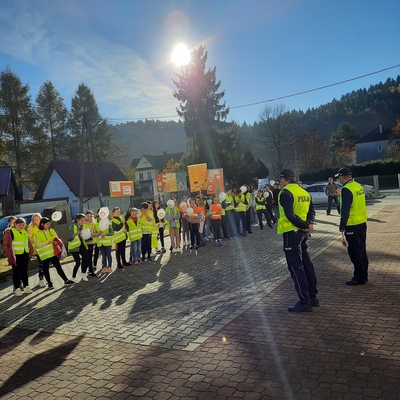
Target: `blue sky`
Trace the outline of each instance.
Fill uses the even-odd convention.
[[[208,52],[208,68],[217,67],[217,76],[225,93],[226,105],[233,107],[258,102],[303,91],[348,79],[400,64],[398,45],[400,34],[400,0],[247,0],[187,0],[183,1],[151,0],[1,0],[0,5],[0,67],[3,71],[8,65],[30,88],[33,101],[44,81],[51,80],[63,97],[68,108],[79,83],[83,82],[91,88],[97,101],[101,115],[113,122],[176,115],[177,101],[172,97],[174,73],[180,70],[170,60],[174,46],[182,42],[189,46],[205,45]],[[331,88],[275,102],[232,109],[227,120],[255,122],[266,105],[284,104],[288,110],[316,107],[351,91],[400,75],[400,67]]]

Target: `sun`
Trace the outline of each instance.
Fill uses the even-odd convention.
[[[171,59],[177,66],[187,65],[190,61],[190,52],[187,46],[183,44],[179,44],[175,46]]]

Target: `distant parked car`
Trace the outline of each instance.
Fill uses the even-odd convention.
[[[3,234],[8,225],[8,218],[12,215],[4,217],[1,219],[0,220],[0,240],[2,243],[3,239]],[[13,215],[17,218],[24,218],[27,224],[28,224],[31,222],[33,213],[25,213],[23,214],[19,214]]]
[[[303,188],[308,192],[309,192],[312,198],[313,204],[317,205],[326,204],[328,203],[328,198],[325,193],[325,188],[328,182],[319,182],[309,185],[304,185]],[[362,185],[364,188],[364,192],[367,199],[370,195],[370,193],[373,189],[373,187],[369,185]],[[340,191],[343,186],[340,182],[336,182],[337,185]]]

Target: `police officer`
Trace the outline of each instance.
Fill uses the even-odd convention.
[[[367,212],[366,207],[366,200],[364,190],[362,186],[353,180],[351,170],[347,168],[340,168],[336,177],[338,177],[343,186],[340,199],[340,214],[341,216],[339,228],[340,232],[344,232],[348,243],[348,252],[350,259],[354,266],[354,275],[350,280],[346,281],[346,285],[364,285],[368,280],[368,259],[366,251]]]
[[[280,173],[282,189],[278,196],[279,212],[280,216],[277,227],[277,233],[283,235],[284,250],[289,270],[295,285],[295,289],[300,300],[295,305],[288,308],[288,312],[308,312],[312,311],[312,307],[319,307],[319,302],[316,296],[317,292],[316,286],[317,282],[313,264],[307,251],[308,246],[307,241],[310,232],[313,228],[313,222],[315,214],[310,194],[295,182],[295,175],[293,171],[289,169],[285,169]]]

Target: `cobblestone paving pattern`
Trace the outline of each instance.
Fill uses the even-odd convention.
[[[317,272],[321,307],[306,315],[287,314],[286,307],[297,300],[282,254],[281,239],[272,230],[255,228],[253,236],[229,241],[221,249],[208,245],[195,253],[173,254],[141,267],[130,267],[94,281],[84,282],[65,289],[58,280],[54,291],[36,288],[33,294],[19,299],[12,297],[9,283],[0,286],[0,326],[5,327],[0,334],[0,397],[45,399],[58,398],[89,399],[105,398],[128,399],[228,399],[235,398],[258,399],[400,399],[399,284],[400,249],[398,245],[400,213],[398,198],[393,201],[378,201],[369,205],[368,250],[370,261],[370,281],[366,286],[348,287],[342,283],[351,276],[351,267],[346,250],[342,247],[337,225],[338,217],[318,211],[315,229],[310,240],[310,250]]]

